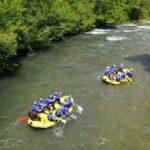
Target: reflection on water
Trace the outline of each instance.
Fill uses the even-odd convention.
[[[149,140],[150,136],[150,99],[149,88],[150,82],[149,78],[150,68],[150,53],[149,49],[150,37],[150,33],[149,26],[144,26],[140,27],[136,25],[123,25],[114,30],[107,30],[97,29],[90,32],[90,33],[78,35],[53,45],[50,51],[42,53],[34,53],[34,55],[30,55],[22,61],[22,66],[18,72],[12,76],[3,78],[0,79],[0,94],[1,98],[0,113],[0,149],[22,150],[31,149],[42,150],[40,149],[71,150],[95,150],[99,149],[108,150],[150,150],[150,144]],[[55,128],[44,130],[36,130],[27,126],[27,122],[25,121],[18,124],[16,121],[19,117],[27,115],[28,111],[31,107],[32,103],[40,97],[45,97],[55,91],[61,91],[63,96],[71,94],[74,98],[76,103],[82,106],[84,110],[82,114],[75,114],[79,118],[67,120],[66,124],[61,124]],[[117,86],[112,86],[105,84],[101,81],[101,74],[106,66],[115,64],[118,65],[119,63],[123,63],[130,68],[134,68],[135,73],[134,82]],[[108,37],[120,37],[115,42],[107,40]],[[121,37],[126,37],[126,39],[120,40]]]

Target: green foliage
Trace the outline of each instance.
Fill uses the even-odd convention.
[[[132,7],[132,8],[129,13],[129,19],[134,20],[139,20],[141,15],[141,8],[139,6],[136,6]]]
[[[150,18],[150,0],[31,0],[0,0],[0,32],[2,36],[0,38],[0,67],[1,65],[0,73],[4,70],[13,70],[12,58],[25,53],[31,52],[37,50],[41,47],[48,46],[54,41],[62,39],[64,36],[68,36],[72,35],[89,30],[95,26],[100,27],[115,25],[124,22],[131,20],[147,19]]]
[[[14,58],[12,57],[16,56],[17,44],[16,38],[16,34],[12,33],[2,33],[1,31],[0,36],[1,34],[0,39],[0,73],[3,73],[1,72],[8,70],[6,71],[11,71],[14,67],[15,66],[17,65],[15,64],[13,64],[10,60],[10,58]]]
[[[150,17],[150,1],[148,0],[142,0],[140,4],[141,10],[141,19],[149,19]]]
[[[97,25],[100,26],[104,25],[104,26],[117,24],[120,23],[125,22],[129,20],[138,20],[142,18],[150,18],[150,1],[148,0],[142,0],[144,1],[138,0],[95,0],[95,5],[94,10],[97,16],[96,21]]]

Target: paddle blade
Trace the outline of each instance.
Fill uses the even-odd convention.
[[[69,117],[70,115],[73,119],[77,119],[77,116],[73,114],[69,114]]]
[[[26,116],[21,116],[23,117],[19,117],[17,120],[17,122],[22,122],[28,119],[28,117]]]
[[[67,123],[67,121],[63,119],[60,121],[65,124]]]
[[[75,110],[76,112],[81,114],[83,110],[83,108],[81,106],[77,105],[75,105]]]
[[[82,107],[78,105],[78,108],[81,113],[82,113],[83,109]]]

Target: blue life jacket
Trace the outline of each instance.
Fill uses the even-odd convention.
[[[134,74],[133,71],[131,71],[126,74],[131,78],[132,78]]]
[[[106,68],[104,72],[105,75],[109,75],[110,69],[108,68]]]
[[[60,95],[58,94],[54,94],[52,95],[53,99],[60,99]]]
[[[122,70],[123,69],[123,65],[119,65],[117,68],[117,70]]]
[[[116,71],[116,67],[112,66],[111,65],[110,71]]]
[[[124,71],[121,75],[121,79],[125,79],[125,76],[126,78]]]
[[[46,105],[52,104],[52,100],[50,98],[46,98],[44,102]]]
[[[59,117],[63,115],[61,110],[59,108],[56,112],[56,116]]]
[[[43,102],[39,102],[39,107],[42,111],[44,109],[45,105],[45,103]]]
[[[66,99],[65,102],[65,104],[64,105],[68,107],[72,106],[74,104],[70,99]]]
[[[119,81],[121,80],[121,76],[119,75],[116,76],[116,81],[120,82]]]
[[[54,99],[54,95],[51,95],[51,97],[49,97],[53,100]]]
[[[32,107],[32,111],[36,111],[36,107],[38,106],[34,105]]]
[[[112,81],[114,74],[110,72],[109,75],[109,77]]]
[[[34,111],[39,112],[40,110],[38,106],[37,105],[33,105],[32,107],[32,111]]]
[[[54,96],[53,94],[50,98],[52,102],[54,102],[56,98],[55,94]]]
[[[64,106],[60,106],[62,107],[60,108],[63,116],[66,116],[68,112],[68,107]]]
[[[47,116],[50,121],[54,121],[55,120],[55,116],[51,114],[48,114]]]
[[[57,99],[60,99],[60,95],[58,94],[54,94]]]

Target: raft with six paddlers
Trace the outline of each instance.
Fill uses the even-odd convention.
[[[62,95],[57,93],[59,92],[55,92],[55,94],[49,96],[45,99],[40,98],[40,102],[37,103],[35,100],[33,107],[32,105],[32,109],[29,113],[28,125],[35,128],[46,128],[51,127],[55,125],[59,122],[67,123],[66,122],[66,120],[63,120],[67,117],[70,116],[74,118],[76,118],[76,116],[72,113],[75,109],[76,110],[80,111],[81,114],[83,108],[74,103],[74,101],[72,97],[70,96],[60,96]]]
[[[129,82],[133,81],[133,77],[134,73],[133,74],[133,69],[124,68],[124,66],[122,63],[118,66],[114,65],[110,67],[108,65],[105,69],[103,77],[102,75],[102,80],[105,82],[109,84],[118,85],[125,82]]]

